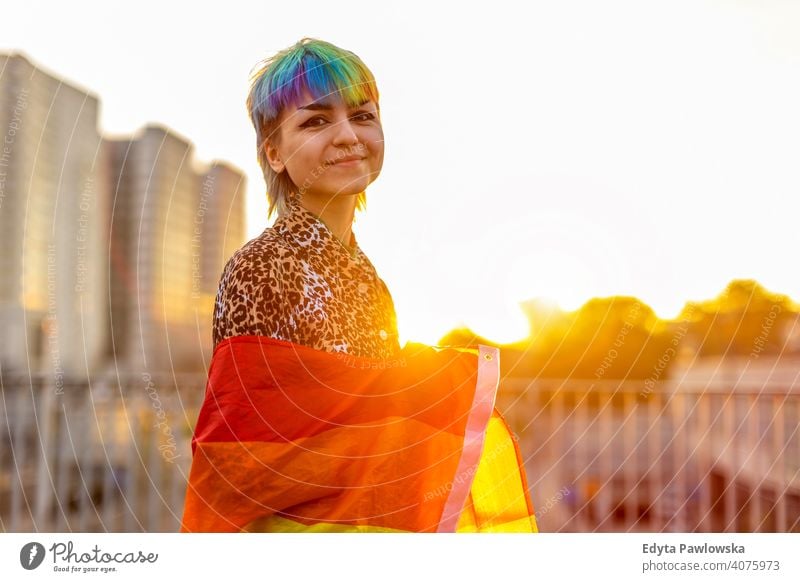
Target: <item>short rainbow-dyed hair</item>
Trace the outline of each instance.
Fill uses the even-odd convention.
[[[287,212],[289,196],[298,189],[286,172],[276,173],[267,162],[266,142],[277,144],[280,138],[280,114],[286,107],[299,104],[305,89],[315,100],[337,93],[348,107],[354,107],[367,100],[373,100],[380,114],[379,94],[376,82],[372,73],[356,54],[324,41],[305,37],[292,46],[259,63],[255,72],[251,76],[251,86],[247,101],[247,108],[256,133],[258,160],[265,178],[269,203],[268,218],[277,209],[279,217]],[[366,207],[366,196],[360,192],[355,209],[361,210]]]

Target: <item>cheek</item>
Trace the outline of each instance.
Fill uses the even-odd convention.
[[[312,140],[310,140],[286,150],[287,160],[286,164],[291,173],[297,174],[310,172],[320,164],[320,155]]]
[[[374,157],[382,160],[385,146],[384,137],[382,130],[378,130],[371,132],[367,138],[367,144]]]
[[[378,143],[382,146],[384,141],[384,135],[383,131],[382,126],[377,126],[371,134],[372,140],[373,142]]]
[[[381,141],[379,145],[379,150],[377,150],[374,156],[375,161],[373,165],[375,167],[372,169],[381,169],[384,159],[384,145]]]

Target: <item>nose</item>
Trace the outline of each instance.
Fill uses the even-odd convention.
[[[334,128],[335,132],[333,142],[336,145],[349,145],[358,143],[359,139],[351,121],[348,117],[338,121],[337,121]]]

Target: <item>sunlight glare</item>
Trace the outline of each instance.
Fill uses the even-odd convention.
[[[584,263],[577,257],[554,250],[547,249],[520,256],[511,262],[506,279],[506,298],[516,303],[535,298],[540,298],[555,304],[562,310],[571,311],[578,309],[593,296],[591,291],[593,282],[591,276],[594,269]]]
[[[466,324],[475,334],[499,344],[513,343],[527,338],[529,334],[529,324],[519,305],[496,300],[481,301],[482,308],[477,310],[464,320]]]

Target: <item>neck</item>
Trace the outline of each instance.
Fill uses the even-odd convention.
[[[328,198],[322,198],[305,193],[299,200],[299,204],[309,211],[322,221],[339,241],[348,248],[351,248],[350,241],[352,227],[357,199],[357,195],[341,195]]]

